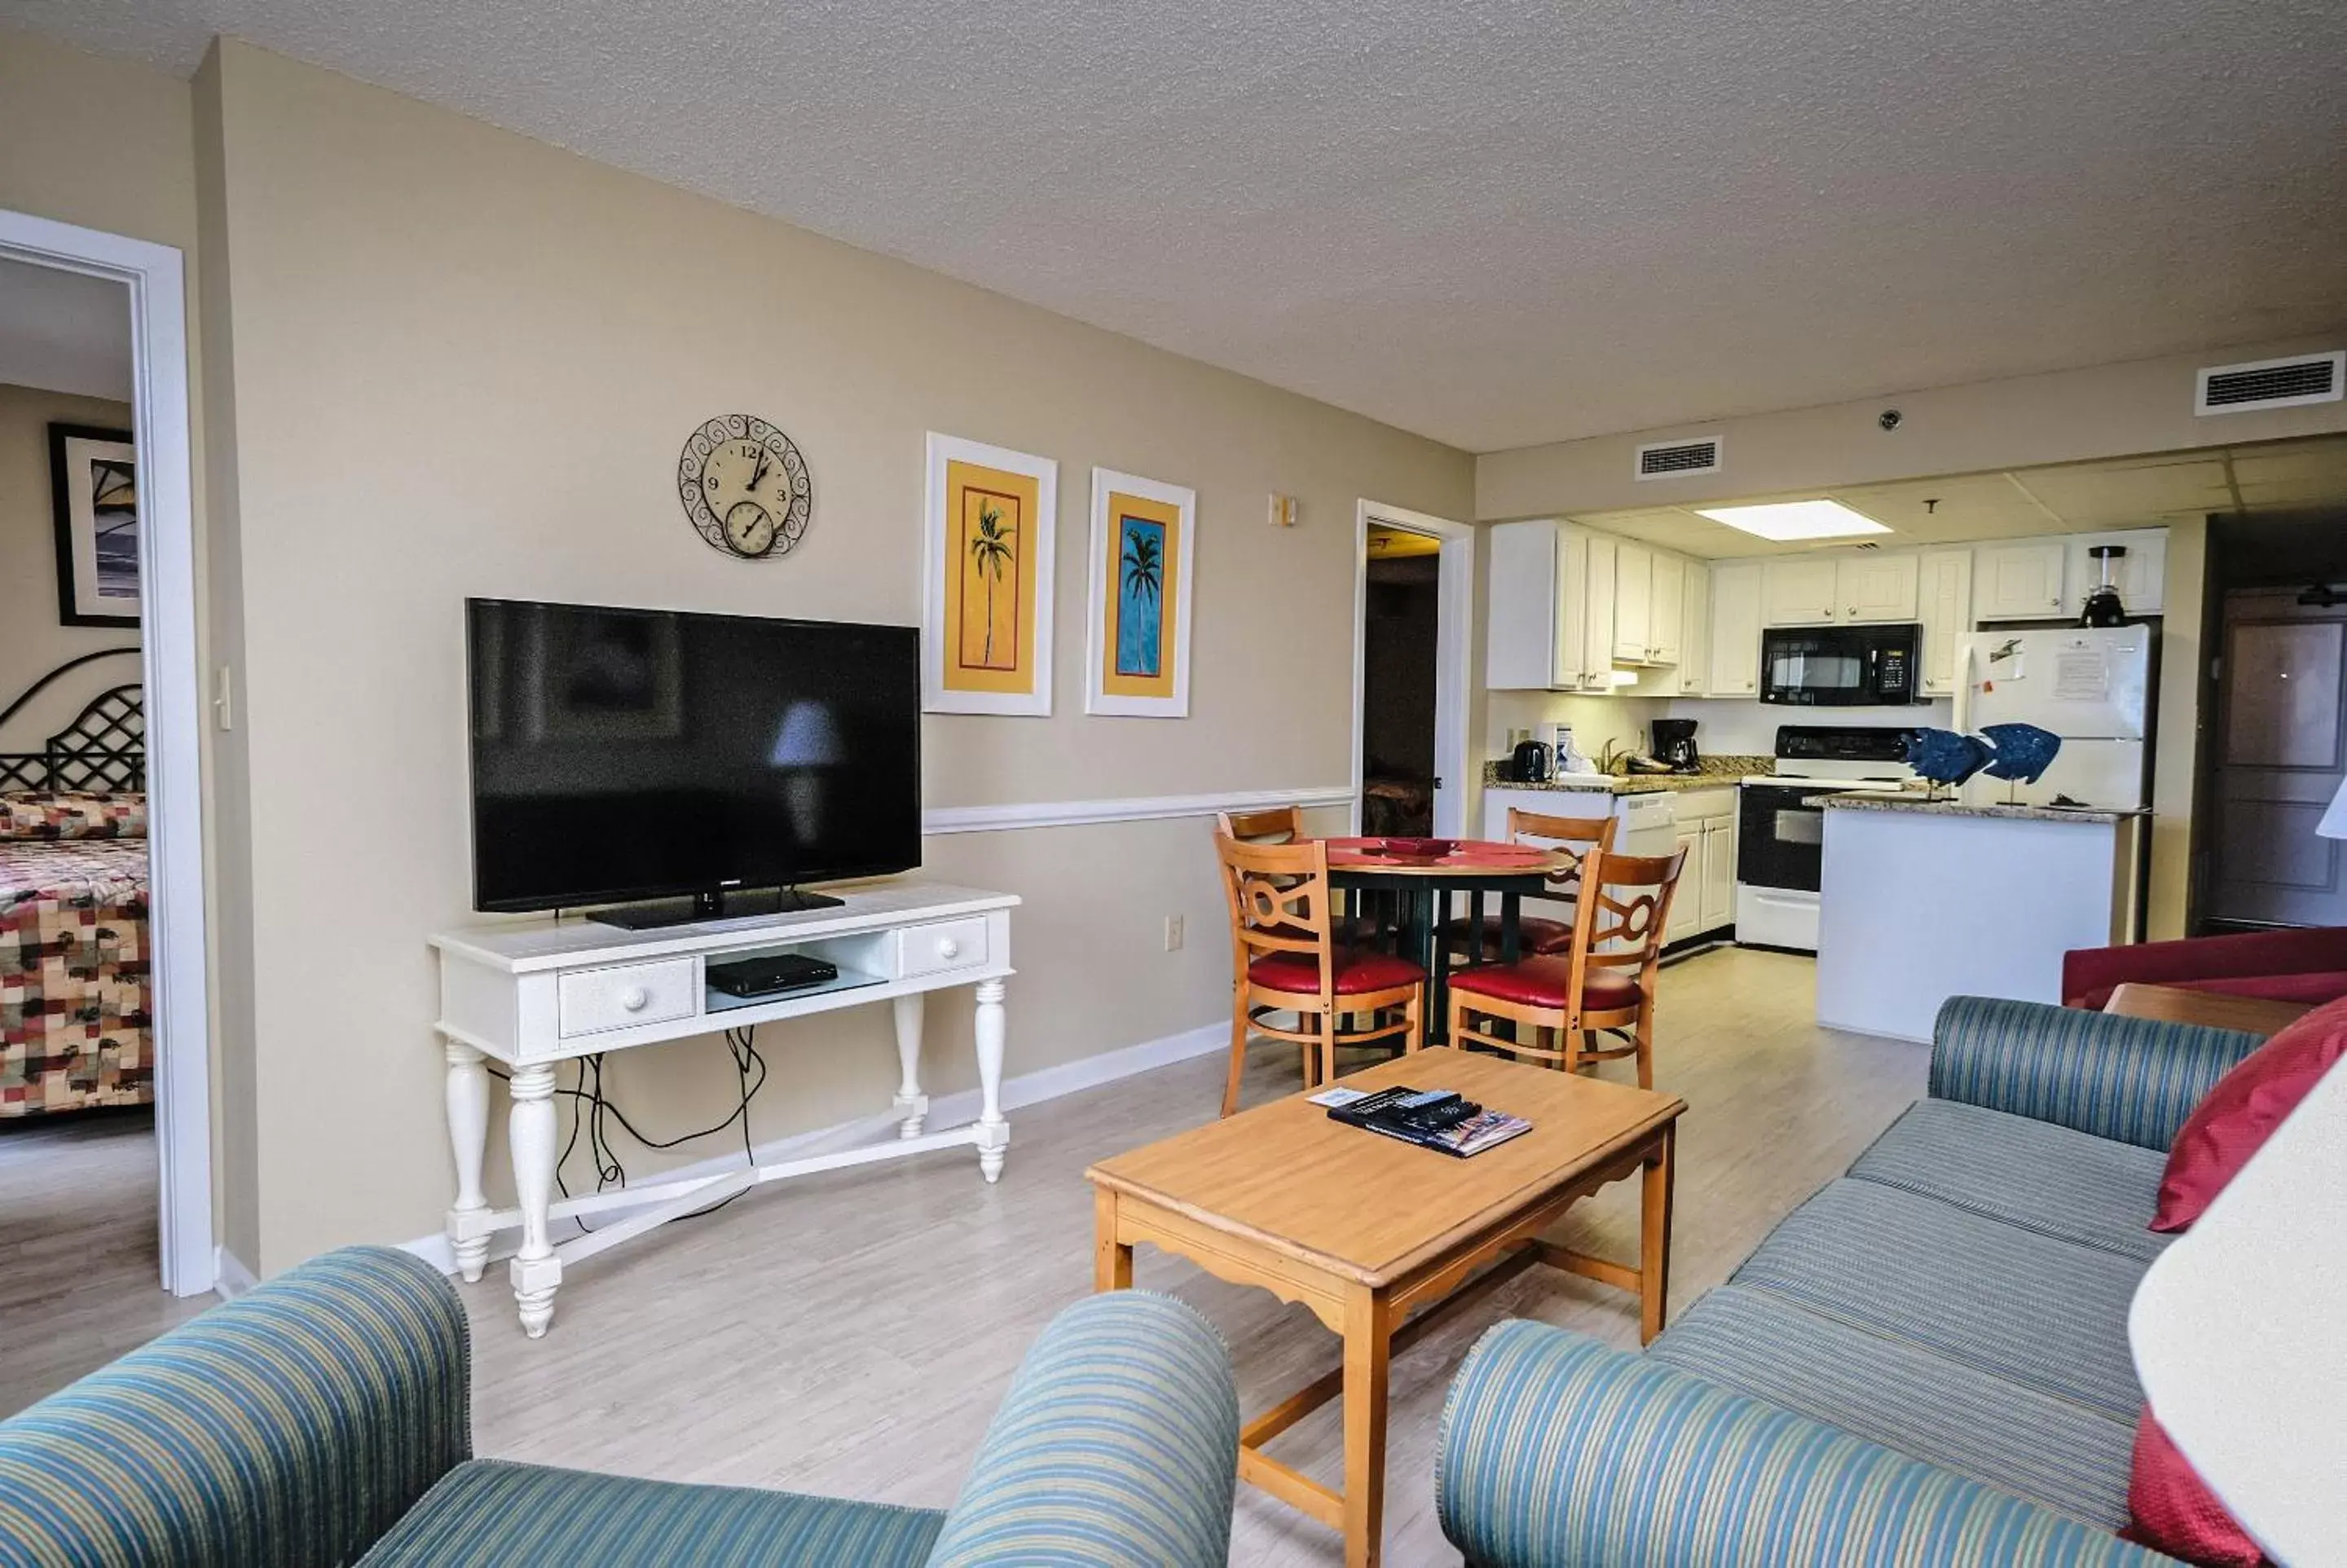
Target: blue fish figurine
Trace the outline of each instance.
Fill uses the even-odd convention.
[[[1979,772],[1993,756],[1990,747],[1977,738],[1944,729],[1919,728],[1911,733],[1905,758],[1923,778],[1941,785],[1959,785]]]
[[[1985,726],[1983,733],[1995,747],[1994,758],[1988,763],[1984,771],[1992,777],[2020,783],[2034,783],[2043,776],[2061,747],[2061,736],[2034,725],[2015,723]]]

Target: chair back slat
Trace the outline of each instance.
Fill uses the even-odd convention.
[[[1307,839],[1292,844],[1255,844],[1218,833],[1215,836],[1234,938],[1242,968],[1249,953],[1286,952],[1319,954],[1325,962],[1332,945],[1327,846],[1323,840]]]
[[[1260,809],[1222,812],[1217,815],[1217,828],[1223,835],[1245,843],[1263,845],[1286,845],[1304,839],[1301,807],[1292,804]]]
[[[1572,864],[1547,876],[1547,886],[1560,898],[1576,898],[1582,883],[1583,862],[1591,849],[1610,853],[1619,820],[1610,815],[1594,818],[1552,815],[1510,807],[1506,829],[1511,841],[1557,850],[1573,856]]]
[[[1596,913],[1590,935],[1589,963],[1608,968],[1650,970],[1656,965],[1666,937],[1669,910],[1686,854],[1682,847],[1661,856],[1604,856],[1592,897],[1583,899]]]

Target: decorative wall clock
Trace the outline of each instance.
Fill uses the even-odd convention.
[[[743,559],[773,559],[788,553],[803,537],[811,518],[811,481],[804,458],[788,436],[766,420],[744,414],[713,417],[694,431],[683,447],[678,471],[679,496],[692,527],[712,547]]]

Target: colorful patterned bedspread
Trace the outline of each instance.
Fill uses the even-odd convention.
[[[0,1118],[93,1106],[147,1103],[153,1098],[146,840],[88,838],[53,842],[0,841]]]

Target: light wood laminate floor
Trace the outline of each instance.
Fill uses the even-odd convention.
[[[948,1506],[1019,1358],[1050,1316],[1090,1289],[1092,1198],[1080,1173],[1093,1160],[1208,1119],[1219,1102],[1222,1059],[1211,1056],[1013,1113],[1013,1143],[1004,1181],[987,1188],[966,1152],[831,1174],[753,1193],[715,1216],[671,1226],[579,1268],[566,1280],[551,1335],[534,1343],[521,1337],[500,1266],[464,1292],[475,1327],[475,1436],[480,1454],[673,1479],[777,1487],[931,1507]],[[1666,969],[1657,1017],[1656,1082],[1689,1102],[1679,1136],[1672,1295],[1675,1311],[1724,1278],[1779,1217],[1831,1178],[1923,1089],[1922,1048],[1816,1028],[1809,959],[1729,948]],[[1393,1366],[1387,1561],[1399,1565],[1456,1563],[1432,1517],[1431,1464],[1443,1391],[1476,1336],[1503,1317],[1533,1317],[1635,1348],[1636,1305],[1625,1294],[1535,1268],[1418,1345]],[[44,1389],[12,1365],[31,1341],[48,1373],[98,1364],[178,1317],[152,1288],[151,1192],[131,1185],[149,1226],[146,1309],[83,1307],[15,1276],[81,1262],[0,1232],[0,1300],[11,1320],[0,1411]],[[1135,1283],[1188,1299],[1219,1326],[1233,1348],[1246,1415],[1337,1363],[1338,1343],[1307,1313],[1143,1248]],[[1336,1533],[1242,1486],[1231,1560],[1243,1565],[1333,1564],[1342,1556]],[[1629,1182],[1579,1207],[1557,1234],[1582,1249],[1635,1258],[1637,1186]],[[1332,1484],[1340,1478],[1340,1437],[1332,1404],[1274,1445],[1286,1460]],[[1295,1052],[1266,1044],[1254,1052],[1247,1104],[1297,1087]],[[13,1204],[18,1173],[0,1166],[0,1198]],[[1627,1080],[1626,1062],[1599,1070]]]

